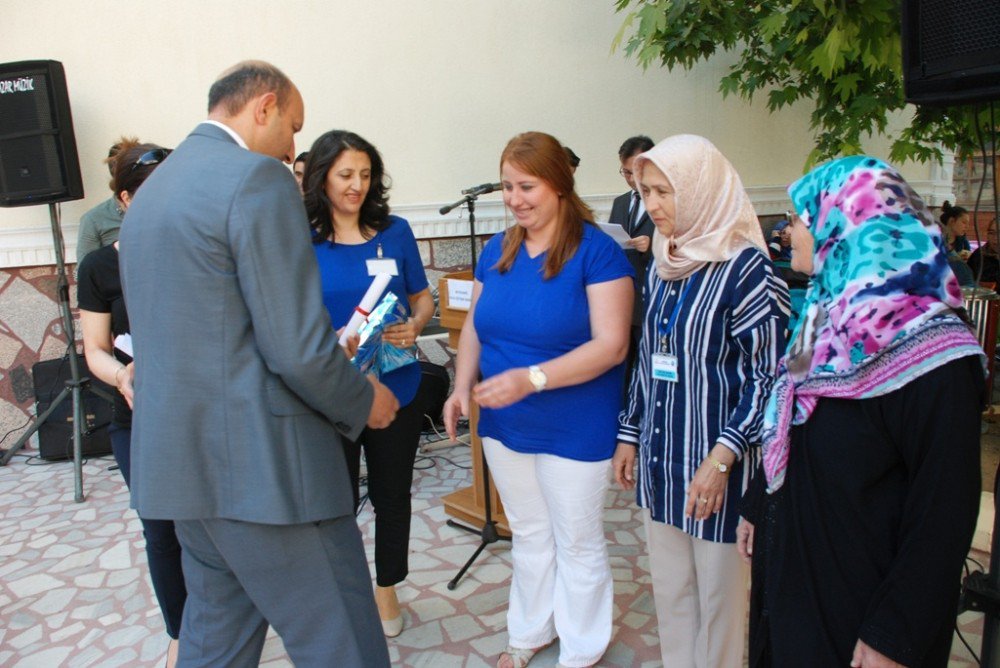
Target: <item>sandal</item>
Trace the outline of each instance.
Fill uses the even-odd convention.
[[[508,645],[500,655],[497,664],[497,668],[525,668],[531,660],[536,654],[548,645],[532,649],[528,648],[516,648]],[[509,658],[509,662],[504,660]]]

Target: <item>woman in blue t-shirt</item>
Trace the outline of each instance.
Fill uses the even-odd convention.
[[[394,260],[397,271],[386,289],[396,294],[409,313],[408,322],[387,327],[383,341],[404,349],[415,345],[415,340],[433,314],[434,307],[416,241],[406,220],[389,214],[387,177],[380,154],[372,144],[354,133],[335,130],[318,137],[308,153],[303,180],[304,200],[314,237],[315,250],[320,270],[323,298],[335,329],[344,327],[372,281],[368,260]],[[423,407],[417,398],[421,375],[419,364],[413,363],[382,376],[380,380],[395,393],[401,407],[394,422],[385,429],[365,428],[356,442],[344,439],[344,446],[357,504],[359,497],[360,452],[364,448],[368,474],[368,494],[375,511],[375,543],[376,599],[386,635],[392,637],[402,632],[403,620],[394,586],[406,577],[411,508],[412,471],[422,427]]]
[[[602,519],[616,432],[632,305],[633,271],[621,248],[591,223],[593,212],[575,193],[570,164],[558,140],[548,135],[531,131],[512,138],[499,160],[505,203],[517,223],[485,245],[475,276],[472,303],[459,343],[454,392],[445,405],[445,422],[453,438],[459,414],[468,415],[471,400],[480,404],[479,434],[513,534],[513,570],[508,617],[509,641],[497,664],[501,668],[520,668],[558,636],[562,666],[591,666],[601,658],[611,638],[613,590]]]

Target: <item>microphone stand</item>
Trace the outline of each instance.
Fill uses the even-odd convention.
[[[475,202],[480,195],[492,192],[500,184],[484,184],[484,186],[475,187],[463,192],[465,196],[451,204],[442,207],[438,210],[441,215],[445,215],[456,208],[466,204],[469,212],[471,267],[473,272],[475,272],[477,259],[476,244],[475,219]]]
[[[448,590],[454,590],[464,575],[488,545],[503,540],[512,540],[508,537],[501,536],[497,528],[497,523],[493,517],[491,498],[491,488],[489,468],[484,449],[480,445],[480,452],[482,471],[482,488],[484,503],[484,523],[481,529],[470,527],[451,519],[447,520],[447,525],[473,534],[480,534],[481,541],[471,556],[447,585]],[[474,273],[476,265],[475,203],[479,195],[494,191],[492,187],[482,187],[473,188],[457,201],[440,209],[440,214],[444,215],[463,204],[467,205],[469,212],[471,265]]]
[[[481,539],[479,544],[471,556],[447,585],[448,590],[454,590],[464,575],[488,545],[502,540],[511,541],[510,537],[500,535],[492,513],[490,474],[484,449],[480,445],[480,451],[482,470],[482,485],[484,497],[484,523],[481,529],[476,529],[457,522],[452,519],[447,520],[447,525],[473,534],[479,534]]]

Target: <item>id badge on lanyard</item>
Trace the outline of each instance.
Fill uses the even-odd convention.
[[[652,355],[652,376],[654,380],[659,380],[669,382],[677,382],[679,378],[678,373],[678,361],[677,356],[661,352]]]
[[[383,257],[382,247],[381,243],[377,243],[377,254],[376,258],[371,258],[366,260],[367,271],[369,276],[374,276],[380,273],[388,274],[391,276],[396,276],[399,274],[398,265],[395,259]]]
[[[676,355],[666,352],[668,348],[669,337],[675,325],[688,293],[695,281],[694,277],[688,280],[676,303],[667,324],[659,326],[659,351],[653,354],[651,360],[651,373],[653,380],[676,383],[679,379],[679,361]],[[664,296],[667,294],[665,289]]]

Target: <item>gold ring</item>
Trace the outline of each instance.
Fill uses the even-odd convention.
[[[704,504],[708,502],[708,499],[703,497],[701,498],[699,498],[700,503],[702,503]]]

